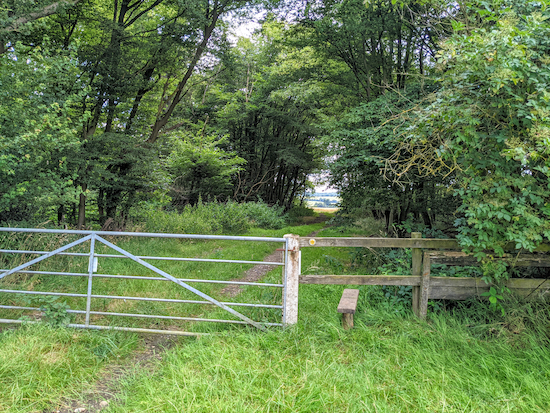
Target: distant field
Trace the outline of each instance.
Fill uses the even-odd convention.
[[[312,208],[315,212],[324,213],[333,213],[339,210],[339,208],[335,207],[326,208],[322,207],[314,207]]]

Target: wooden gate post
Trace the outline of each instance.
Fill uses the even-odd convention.
[[[412,248],[412,276],[422,276],[422,248]],[[419,316],[420,314],[419,310],[420,306],[420,286],[412,286],[412,309],[415,315]],[[411,238],[422,238],[422,233],[418,232],[411,233]]]
[[[299,256],[300,258],[299,236],[291,234],[284,235],[288,243],[288,255],[286,265],[286,271],[284,283],[283,312],[283,325],[289,325],[296,324],[298,320],[298,298],[299,286],[300,264]]]
[[[423,266],[421,284],[421,297],[420,302],[419,315],[421,319],[425,319],[427,315],[428,300],[430,291],[431,264],[429,252],[425,252],[423,259]]]

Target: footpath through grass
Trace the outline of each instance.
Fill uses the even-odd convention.
[[[121,382],[119,392],[105,411],[116,412],[462,412],[545,412],[550,410],[550,388],[549,311],[545,304],[511,304],[506,316],[488,313],[482,304],[476,302],[441,306],[430,314],[427,323],[420,322],[403,306],[398,307],[387,300],[378,287],[361,287],[360,301],[354,330],[344,331],[336,308],[344,286],[301,285],[300,290],[299,324],[286,330],[275,328],[265,333],[246,327],[207,327],[219,333],[198,339],[182,338],[157,361],[152,369],[140,370],[139,366]],[[116,363],[141,345],[136,335],[78,331],[33,326],[2,333],[0,339],[0,409],[11,412],[37,412],[61,406],[63,397],[73,399],[93,382],[110,363]],[[303,250],[302,269],[311,273],[352,272],[349,250],[312,248]],[[255,230],[250,234],[279,236],[291,232],[306,235],[320,226],[287,228],[280,231]],[[265,276],[264,281],[280,278],[280,269],[276,269]],[[257,293],[247,288],[238,299],[243,301]],[[210,306],[209,316],[217,314]]]

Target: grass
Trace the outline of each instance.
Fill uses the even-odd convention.
[[[137,347],[138,340],[136,335],[128,334],[101,333],[60,328],[52,328],[46,325],[25,325],[25,326],[0,332],[0,401],[0,411],[13,413],[36,412],[49,408],[63,399],[73,397],[86,389],[98,378],[103,368],[109,363],[120,361]]]
[[[105,412],[363,412],[545,412],[550,410],[550,389],[547,385],[550,375],[550,313],[546,304],[511,303],[505,316],[491,313],[479,302],[443,304],[431,309],[427,322],[420,322],[411,313],[407,303],[387,300],[379,287],[362,286],[354,330],[344,331],[336,308],[344,286],[324,285],[301,285],[300,290],[299,324],[284,330],[272,327],[266,334],[247,327],[209,324],[179,326],[218,333],[198,339],[183,338],[146,372],[136,369],[122,381],[120,393]],[[36,412],[61,406],[63,398],[75,398],[100,376],[104,369],[140,347],[136,335],[53,329],[39,325],[10,330],[0,336],[0,411]],[[251,243],[234,245],[225,241],[191,242],[156,241],[136,243],[128,239],[121,242],[134,254],[221,257],[262,257],[273,249],[273,244]],[[312,274],[361,271],[350,265],[350,251],[336,248],[307,248],[302,253],[302,269]],[[204,270],[209,278],[224,279],[239,276],[248,266],[230,270],[226,266],[164,263],[166,269],[180,276],[192,277]],[[248,287],[236,299],[243,302],[280,302],[280,296],[269,289]],[[279,237],[289,232],[304,236],[322,228],[322,224],[272,230],[252,229],[247,235]],[[121,284],[117,293],[148,294],[147,282],[139,280]],[[115,273],[140,271],[123,260],[110,263],[104,259],[99,268]],[[158,308],[150,304],[133,304],[132,311],[166,311],[172,314],[184,314],[178,306]],[[252,308],[247,314],[260,321],[277,319],[277,312]],[[223,317],[223,311],[207,306],[194,306],[191,310],[212,318]],[[155,283],[155,295],[172,294],[171,282]],[[275,268],[262,281],[280,281],[281,269]],[[61,288],[75,288],[80,280],[70,278]],[[44,279],[32,287],[43,290],[51,285]],[[97,287],[106,291],[115,286],[98,283]],[[22,285],[27,289],[36,278],[30,277]],[[218,293],[220,286],[206,289],[213,294]],[[320,236],[335,230],[327,228]]]
[[[491,325],[472,326],[472,319],[464,315],[432,314],[430,323],[420,323],[411,316],[393,315],[384,308],[370,308],[362,302],[354,330],[343,331],[335,310],[342,286],[302,286],[300,323],[292,329],[262,333],[237,330],[195,340],[186,340],[166,355],[153,375],[138,373],[127,382],[120,402],[111,406],[109,412],[145,411],[152,412],[325,412],[502,412],[506,411],[545,412],[550,408],[550,393],[546,384],[549,377],[550,354],[547,337],[541,337],[533,332],[523,332],[522,338],[495,334]]]

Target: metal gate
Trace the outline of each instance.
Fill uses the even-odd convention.
[[[0,268],[0,295],[5,297],[20,297],[24,295],[34,297],[75,297],[85,301],[85,308],[66,310],[70,314],[85,318],[83,323],[73,323],[68,326],[79,328],[119,330],[184,335],[200,335],[200,333],[172,330],[93,324],[91,320],[93,316],[105,316],[171,320],[187,322],[213,322],[251,325],[263,331],[269,326],[283,326],[286,318],[285,302],[287,278],[288,238],[281,238],[180,234],[172,234],[125,232],[0,228],[0,233],[25,234],[37,234],[47,237],[62,237],[77,236],[78,239],[49,251],[27,249],[5,248],[0,241],[0,258],[17,256],[25,262],[11,268]],[[193,240],[226,240],[234,242],[262,242],[283,243],[283,262],[269,262],[250,260],[235,260],[193,257],[168,257],[136,255],[105,239],[107,237],[139,237],[153,239],[165,238]],[[257,282],[188,278],[179,278],[147,261],[165,261],[252,265],[261,264],[283,268],[281,282]],[[93,303],[98,300],[123,300],[124,303],[138,301],[168,303],[172,305],[195,304],[207,304],[215,306],[230,314],[231,319],[222,319],[184,316],[161,315],[113,311],[100,311],[93,309]],[[99,279],[112,280],[170,281],[201,300],[107,294],[93,294],[94,281]],[[264,287],[273,287],[282,291],[280,304],[225,302],[219,300],[190,285],[195,283]],[[7,277],[15,273],[56,277],[83,277],[88,281],[82,284],[86,291],[75,292],[41,291],[6,288]],[[154,276],[124,274],[98,274],[98,259],[128,259],[153,272]],[[29,267],[54,257],[87,257],[87,271],[80,272],[41,270],[30,270]],[[251,308],[276,310],[282,317],[282,322],[269,322],[253,319],[234,308]],[[27,312],[40,312],[40,307],[19,304],[11,299],[2,299],[0,303],[0,309]],[[22,320],[13,318],[0,318],[0,323],[22,323]],[[111,250],[119,254],[98,252],[98,248]],[[76,247],[80,248],[81,252],[69,252]],[[89,250],[81,250],[89,242]],[[27,261],[27,256],[36,257]],[[147,295],[155,290],[150,289]]]

